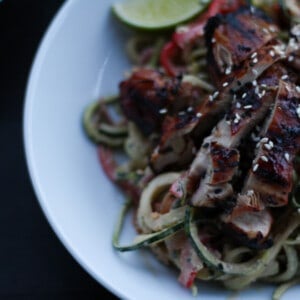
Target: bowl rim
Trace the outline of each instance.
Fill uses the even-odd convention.
[[[38,179],[34,162],[33,152],[31,148],[31,139],[30,122],[32,114],[31,110],[31,106],[34,96],[40,72],[49,47],[62,25],[64,20],[77,2],[73,0],[68,0],[63,2],[51,20],[42,37],[36,50],[30,70],[26,85],[23,107],[23,118],[22,122],[23,130],[23,144],[27,169],[36,199],[46,220],[57,237],[59,241],[74,259],[82,268],[86,272],[97,282],[116,296],[118,297],[125,298],[128,296],[111,284],[108,279],[106,279],[92,270],[89,265],[85,263],[84,259],[79,256],[69,242],[66,236],[61,231],[53,219],[53,218],[47,207],[45,199]]]

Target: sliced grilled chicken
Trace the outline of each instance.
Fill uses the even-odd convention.
[[[287,79],[287,72],[282,65],[278,64],[268,70],[268,72],[271,76],[265,77],[263,83],[259,82],[257,86],[263,86],[266,94],[271,92],[274,96],[274,87],[278,87],[275,96],[276,100],[271,114],[262,131],[263,137],[258,144],[258,151],[251,170],[245,183],[242,192],[237,199],[237,203],[232,212],[223,216],[224,223],[227,224],[230,230],[238,232],[237,236],[241,242],[253,247],[262,247],[269,232],[272,225],[272,218],[270,212],[265,206],[276,206],[285,205],[288,200],[288,194],[291,190],[292,161],[293,157],[290,151],[285,156],[282,152],[287,151],[286,147],[291,148],[299,146],[299,137],[294,133],[292,140],[286,134],[292,127],[299,128],[299,118],[297,114],[297,100],[295,88],[292,84],[283,82],[281,78]],[[275,146],[274,141],[280,141],[279,145]],[[278,179],[281,183],[275,183]],[[259,169],[261,169],[262,179]],[[290,158],[289,162],[285,159]]]
[[[205,178],[200,181],[200,186],[192,197],[191,200],[192,205],[197,206],[213,207],[217,204],[215,203],[228,198],[232,196],[233,192],[232,186],[228,183],[232,178],[238,166],[239,160],[239,153],[237,149],[233,149],[224,147],[216,142],[212,142],[209,147],[210,151],[208,156],[206,156],[206,165]]]
[[[269,118],[266,122],[262,134],[263,137],[258,144],[258,149],[257,154],[253,162],[253,166],[250,172],[244,188],[244,192],[254,189],[259,194],[261,198],[267,206],[282,206],[288,204],[288,196],[291,191],[292,187],[293,160],[300,146],[300,94],[293,83],[284,82],[281,79],[275,105]],[[281,78],[288,79],[284,74]]]
[[[205,35],[208,52],[207,56],[208,60],[208,67],[215,82],[220,82],[223,77],[231,73],[231,71],[236,69],[245,60],[272,40],[274,39],[278,32],[278,28],[272,22],[263,12],[253,7],[243,7],[232,13],[225,15],[217,15],[209,20],[205,29]]]
[[[217,123],[222,115],[231,103],[233,99],[233,93],[239,89],[244,85],[255,81],[261,74],[275,63],[285,57],[285,53],[282,46],[281,42],[277,41],[273,41],[272,43],[268,44],[257,51],[255,57],[246,59],[239,68],[227,76],[227,81],[223,81],[221,91],[216,91],[211,95],[205,97],[201,103],[192,111],[189,114],[181,112],[179,115],[170,117],[164,120],[165,124],[162,137],[159,144],[151,158],[151,162],[152,166],[157,173],[163,170],[159,162],[167,159],[167,157],[173,150],[172,144],[183,143],[175,141],[179,139],[184,140],[182,136],[191,135],[196,145],[201,144],[203,137],[208,134]],[[174,155],[174,159],[168,158],[168,165],[171,166],[176,163]],[[254,68],[253,64],[253,59],[258,59]],[[167,166],[164,163],[163,167]]]
[[[239,162],[239,156],[235,155],[235,160],[231,161],[229,153],[238,153],[236,148],[240,143],[241,139],[245,137],[266,115],[275,97],[278,81],[279,67],[274,66],[268,70],[256,81],[251,86],[247,85],[236,94],[234,101],[229,112],[217,125],[210,136],[205,139],[201,148],[192,164],[187,179],[194,183],[188,187],[192,190],[198,180],[199,187],[192,197],[191,203],[196,206],[214,206],[216,202],[223,200],[232,195],[233,190],[230,183],[232,179]],[[214,143],[218,143],[219,147],[222,147],[228,157],[223,157],[223,162],[226,159],[231,167],[231,172],[224,172],[221,168],[216,165],[215,161],[222,161],[220,157],[214,157]],[[269,86],[268,90],[260,91],[259,86]],[[216,176],[222,176],[222,181],[216,180]],[[205,175],[204,179],[200,179]]]

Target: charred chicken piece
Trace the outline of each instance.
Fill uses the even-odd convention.
[[[296,89],[295,85],[291,83],[280,81],[276,102],[272,110],[272,112],[263,129],[262,138],[258,144],[258,149],[256,157],[253,162],[253,166],[249,174],[244,190],[253,189],[260,195],[266,206],[285,206],[288,202],[288,196],[292,189],[292,183],[293,161],[294,157],[300,146],[300,120],[299,116],[300,94]]]
[[[238,166],[239,160],[239,153],[237,149],[223,147],[215,142],[212,142],[209,148],[209,155],[206,155],[207,165],[205,178],[200,181],[200,185],[196,192],[193,195],[191,199],[191,205],[197,206],[214,207],[220,200],[224,200],[232,196],[233,192],[232,186],[228,183],[232,178]]]
[[[250,248],[259,249],[267,248],[272,245],[272,241],[267,238],[269,234],[273,223],[273,218],[268,208],[265,208],[258,195],[253,191],[248,191],[246,195],[238,198],[237,202],[230,214],[224,214],[221,218],[224,223],[226,232],[238,242],[247,246]]]
[[[192,112],[185,112],[177,117],[167,116],[164,121],[162,127],[162,132],[164,133],[160,140],[160,144],[155,148],[151,156],[150,163],[153,170],[158,173],[166,169],[170,169],[174,170],[179,169],[185,167],[193,160],[195,153],[195,146],[193,141],[188,134],[190,129],[187,125],[193,126],[193,122],[197,121],[197,116]]]
[[[150,69],[138,69],[140,70],[134,71],[130,78],[120,83],[120,94],[121,106],[126,117],[137,125],[145,135],[149,135],[160,128],[164,115],[165,111],[176,94],[180,83],[177,79],[169,79],[160,73]]]
[[[226,15],[218,15],[210,19],[207,24],[205,30],[205,35],[208,52],[207,56],[209,69],[213,79],[217,82],[220,82],[223,77],[227,75],[233,70],[240,66],[241,63],[276,37],[278,30],[277,26],[260,10],[245,6],[234,12]]]
[[[128,79],[120,83],[120,95],[121,105],[124,113],[127,118],[135,123],[140,129],[144,135],[148,135],[160,129],[164,119],[167,114],[171,115],[180,111],[196,105],[199,103],[199,98],[203,97],[204,93],[198,86],[193,85],[188,82],[183,82],[181,77],[174,78],[165,76],[165,75],[155,70],[143,68],[134,71]]]

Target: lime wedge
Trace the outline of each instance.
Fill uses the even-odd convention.
[[[115,3],[112,8],[114,12],[119,19],[125,23],[131,26],[143,29],[149,29],[151,30],[168,28],[188,20],[195,16],[205,9],[210,0],[124,0],[126,1]]]

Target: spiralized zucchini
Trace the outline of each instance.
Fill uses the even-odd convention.
[[[83,116],[83,126],[85,131],[87,135],[94,143],[99,144],[103,144],[110,147],[121,147],[124,143],[126,137],[128,133],[127,124],[113,124],[106,113],[106,106],[114,104],[113,105],[117,103],[118,99],[117,97],[108,97],[95,102],[89,105],[85,110]],[[105,111],[101,110],[105,109]]]
[[[181,207],[173,209],[169,212],[165,214],[161,214],[152,211],[152,202],[174,182],[181,175],[178,173],[168,173],[157,176],[154,180],[152,180],[149,184],[144,190],[142,195],[140,201],[137,214],[137,222],[139,227],[145,232],[152,232],[159,231],[179,222],[184,220],[185,211],[186,207]]]

